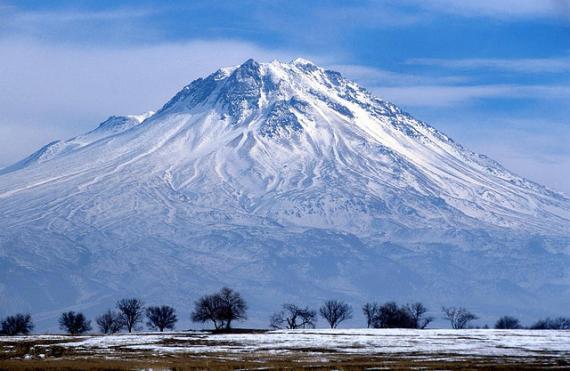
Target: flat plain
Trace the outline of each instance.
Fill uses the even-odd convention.
[[[318,330],[280,330],[276,331],[246,330],[226,334],[192,331],[161,333],[138,333],[134,334],[69,336],[59,335],[44,335],[0,337],[0,369],[229,369],[342,369],[346,370],[377,369],[570,369],[570,331],[492,330],[403,330],[381,329],[346,329]]]

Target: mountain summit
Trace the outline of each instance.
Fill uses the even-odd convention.
[[[260,63],[250,59],[240,66],[221,69],[186,86],[154,114],[110,118],[93,131],[67,141],[53,142],[19,163],[0,171],[0,264],[2,271],[1,297],[17,298],[10,307],[46,312],[71,307],[98,310],[125,293],[186,305],[206,288],[225,284],[241,288],[259,312],[262,326],[269,311],[278,305],[277,298],[310,302],[335,295],[357,304],[366,298],[422,300],[437,306],[457,302],[471,304],[491,313],[523,304],[532,313],[569,300],[558,296],[538,303],[548,290],[570,291],[569,260],[570,199],[514,174],[487,157],[468,151],[445,135],[333,71],[325,70],[306,60]],[[31,281],[38,283],[34,290],[25,289]]]

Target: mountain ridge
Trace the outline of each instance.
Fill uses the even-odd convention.
[[[259,137],[295,140],[296,136],[310,127],[311,116],[303,110],[320,108],[306,102],[309,98],[325,105],[334,114],[341,117],[344,125],[353,125],[352,132],[363,145],[375,146],[376,150],[410,168],[408,175],[419,167],[420,176],[428,175],[430,181],[440,182],[434,186],[435,190],[421,190],[437,196],[446,177],[455,182],[463,182],[459,178],[465,174],[470,175],[472,183],[481,183],[491,177],[502,182],[490,184],[496,188],[503,187],[502,193],[485,184],[474,184],[482,188],[467,201],[476,204],[477,198],[492,202],[505,202],[501,207],[511,203],[511,210],[529,205],[529,200],[516,200],[519,188],[531,193],[529,197],[538,196],[551,198],[569,204],[563,195],[510,173],[502,166],[484,156],[467,151],[448,137],[423,122],[414,119],[392,104],[379,100],[355,84],[343,78],[340,74],[320,68],[305,60],[299,59],[290,64],[275,63],[262,65],[250,59],[239,67],[222,69],[204,79],[199,79],[186,86],[153,116],[159,118],[166,115],[178,115],[205,107],[213,107],[221,112],[220,120],[211,125],[225,124],[224,130],[233,134],[236,146],[250,134],[249,140],[260,144]],[[320,139],[327,136],[336,143],[324,143],[325,150],[339,146],[347,147],[343,141],[346,129],[336,133],[325,128],[308,137],[303,145],[314,147],[316,157],[323,148],[316,148]],[[377,137],[386,133],[373,131],[363,125],[354,125],[358,121],[370,121],[368,117],[355,117],[355,108],[370,114],[377,120],[390,120],[386,125],[391,132],[383,138]],[[298,81],[274,80],[279,73],[295,71],[313,78],[312,85],[300,93],[294,84]],[[461,194],[452,194],[444,201],[469,216],[477,218],[477,205],[464,207]],[[336,89],[345,100],[333,99],[315,88],[314,79],[327,89]],[[497,219],[493,223],[507,227],[512,221],[502,221],[498,212],[485,217]],[[434,144],[435,150],[428,148],[422,154],[405,147],[418,146],[418,142],[425,147]],[[249,125],[246,131],[232,133],[232,129],[240,125]],[[468,162],[470,167],[477,166],[477,175],[470,169],[456,169]],[[72,147],[76,144],[59,142],[51,145],[50,149],[57,146]],[[430,164],[441,162],[442,156],[444,161],[454,161],[439,168]],[[422,159],[428,165],[415,162],[414,156],[435,157]],[[267,107],[257,107],[263,98],[268,100]],[[566,209],[562,214],[566,222],[570,217],[570,213]],[[305,130],[298,118],[305,119]],[[413,143],[401,143],[402,137]],[[553,222],[549,221],[545,228],[553,227]],[[549,212],[548,206],[538,212]],[[535,211],[529,208],[526,216]],[[343,160],[341,155],[332,160]],[[364,174],[368,169],[357,169]],[[347,103],[354,103],[350,110]],[[473,188],[473,184],[461,185]],[[416,191],[423,185],[416,185]],[[532,224],[528,219],[524,224]],[[509,190],[510,183],[515,187]],[[256,128],[248,128],[253,124]],[[546,200],[549,205],[553,202]]]
[[[86,305],[105,289],[117,295],[121,274],[138,280],[135,292],[153,284],[180,301],[175,284],[158,283],[152,277],[158,271],[178,277],[193,277],[197,282],[183,291],[193,293],[203,285],[225,284],[228,276],[251,290],[262,281],[264,293],[279,292],[281,297],[304,297],[276,278],[278,270],[296,278],[292,281],[310,286],[318,298],[324,291],[354,298],[372,290],[367,284],[360,288],[365,276],[393,280],[371,262],[400,278],[404,271],[417,278],[397,284],[407,296],[429,285],[441,300],[447,300],[438,278],[450,284],[459,277],[467,277],[473,290],[490,285],[502,295],[498,282],[518,288],[509,294],[513,302],[538,297],[544,285],[559,285],[568,292],[570,276],[563,263],[569,260],[570,199],[511,173],[492,159],[468,151],[441,132],[375,96],[338,73],[323,69],[310,62],[299,58],[289,63],[248,61],[237,67],[223,68],[184,87],[156,113],[138,117],[112,117],[90,133],[51,146],[52,153],[38,161],[40,151],[0,174],[0,264],[15,272],[36,274],[51,296],[56,288],[50,277],[58,271],[69,285],[67,305]],[[20,278],[4,276],[4,294],[21,285]],[[315,253],[331,265],[298,262],[295,253],[310,260]],[[540,276],[541,286],[515,273],[519,268]],[[435,262],[429,269],[409,260],[409,255]],[[510,266],[488,270],[493,256]],[[129,268],[128,254],[141,254],[135,259],[140,266]],[[307,284],[311,271],[323,275],[316,283]],[[461,260],[471,261],[480,272],[461,266]],[[259,293],[255,300],[265,309],[269,303]],[[202,278],[187,270],[189,265],[209,278]],[[48,297],[45,310],[59,305]],[[205,273],[205,263],[215,265],[214,272]],[[469,301],[458,287],[453,293]],[[23,306],[35,301],[22,297]],[[533,264],[519,258],[536,259]],[[232,262],[225,268],[219,261]],[[39,260],[50,264],[38,267]],[[114,261],[120,255],[127,261]],[[440,266],[453,263],[453,269]]]

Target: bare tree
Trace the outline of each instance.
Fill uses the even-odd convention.
[[[77,313],[72,311],[62,313],[59,319],[59,327],[66,332],[71,335],[79,335],[91,330],[91,325],[90,321],[86,320],[85,316],[81,313]]]
[[[363,305],[362,309],[363,313],[367,320],[367,328],[373,327],[374,321],[378,314],[379,306],[377,303],[367,303]]]
[[[478,319],[478,317],[463,307],[442,307],[442,311],[444,315],[443,319],[449,320],[452,328],[455,329],[463,329],[467,327],[468,323],[474,320]]]
[[[137,324],[141,322],[143,318],[144,312],[144,305],[143,301],[137,298],[128,298],[120,300],[116,304],[116,306],[123,318],[126,327],[129,333],[131,333],[133,329],[136,329]]]
[[[191,315],[192,322],[199,322],[204,323],[210,320],[213,324],[215,329],[219,329],[223,327],[223,323],[219,319],[218,311],[221,305],[219,302],[219,298],[215,295],[206,295],[198,299],[194,304],[194,309]]]
[[[96,318],[96,322],[101,332],[105,334],[112,334],[116,333],[120,331],[125,327],[125,323],[124,319],[122,315],[112,310],[108,310],[108,311]]]
[[[28,335],[33,330],[34,326],[32,322],[30,314],[15,314],[17,315],[8,316],[2,320],[0,327],[0,335],[14,336],[17,335]]]
[[[176,322],[177,322],[177,317],[175,311],[175,309],[166,305],[161,306],[151,306],[146,309],[147,322],[147,326],[152,329],[157,329],[162,332],[166,329],[173,330]]]
[[[556,318],[551,322],[552,328],[556,329],[560,329],[569,330],[570,328],[570,318],[566,317],[560,317]]]
[[[247,304],[238,292],[224,286],[219,292],[212,295],[206,295],[202,297],[194,303],[194,310],[191,315],[192,321],[204,323],[210,320],[216,329],[230,329],[232,321],[247,319],[246,310],[247,312]]]
[[[550,321],[550,328],[553,329],[557,329],[566,330],[570,329],[570,318],[564,317],[557,317]]]
[[[420,301],[415,303],[407,304],[405,307],[409,314],[412,318],[415,324],[415,328],[420,329],[424,329],[433,321],[433,317],[424,315],[429,311]]]
[[[277,329],[285,328],[289,329],[310,328],[314,328],[317,320],[317,316],[316,311],[312,310],[307,307],[303,308],[297,306],[293,304],[284,304],[282,311],[278,312],[271,316],[270,321],[270,327]]]
[[[494,327],[496,329],[521,329],[522,327],[519,320],[517,318],[510,316],[504,316],[498,319]]]
[[[549,318],[543,319],[545,320],[540,320],[533,324],[530,328],[531,329],[539,330],[558,329],[566,330],[570,329],[570,318],[559,317],[553,319]]]
[[[232,321],[242,321],[247,319],[246,311],[248,307],[245,301],[238,292],[224,286],[220,291],[217,295],[218,295],[221,304],[220,313],[219,311],[220,318],[225,325],[226,329],[230,329]]]
[[[320,307],[319,312],[322,317],[328,322],[331,328],[335,328],[342,322],[348,319],[352,319],[352,307],[344,302],[337,300],[328,300]]]

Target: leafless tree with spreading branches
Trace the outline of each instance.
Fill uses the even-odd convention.
[[[211,321],[216,329],[230,329],[233,321],[238,321],[247,319],[246,311],[248,307],[246,302],[239,293],[229,288],[224,287],[217,293],[210,295],[206,295],[202,297],[194,303],[194,308],[191,317],[194,322],[199,322],[203,323]]]
[[[137,325],[143,320],[144,312],[144,305],[143,301],[137,298],[126,298],[128,299],[123,299],[117,302],[116,306],[119,311],[123,317],[125,325],[129,333],[136,329]]]
[[[112,310],[109,310],[95,319],[100,331],[105,334],[114,334],[119,332],[125,327],[125,323],[124,319],[122,315]]]
[[[411,303],[406,305],[406,309],[415,323],[415,328],[420,329],[424,329],[432,322],[434,318],[430,316],[425,316],[428,310],[420,301],[415,303]]]
[[[177,322],[177,318],[175,309],[171,307],[166,305],[160,306],[151,306],[146,309],[147,322],[147,326],[152,329],[157,329],[162,332],[166,329],[172,330]]]
[[[33,330],[34,326],[30,314],[20,314],[8,316],[1,321],[0,328],[0,335],[14,336],[17,335],[28,335]]]
[[[442,307],[442,311],[444,315],[444,319],[450,321],[451,327],[454,329],[465,329],[469,323],[474,320],[479,318],[464,307]]]
[[[322,317],[328,322],[331,328],[336,328],[340,323],[344,321],[352,318],[352,307],[342,301],[336,300],[328,300],[320,307],[319,312]]]
[[[367,303],[363,305],[362,310],[365,317],[367,321],[367,328],[369,328],[373,327],[375,319],[378,316],[379,308],[380,307],[378,303]]]
[[[312,310],[307,307],[303,308],[293,304],[284,304],[281,311],[274,314],[270,319],[270,327],[277,329],[280,329],[284,328],[289,329],[310,328],[314,328],[317,320],[316,311]]]
[[[79,335],[91,330],[91,322],[86,319],[83,313],[77,313],[73,311],[68,311],[70,312],[65,312],[60,316],[59,323],[60,328],[66,332],[71,335]]]

